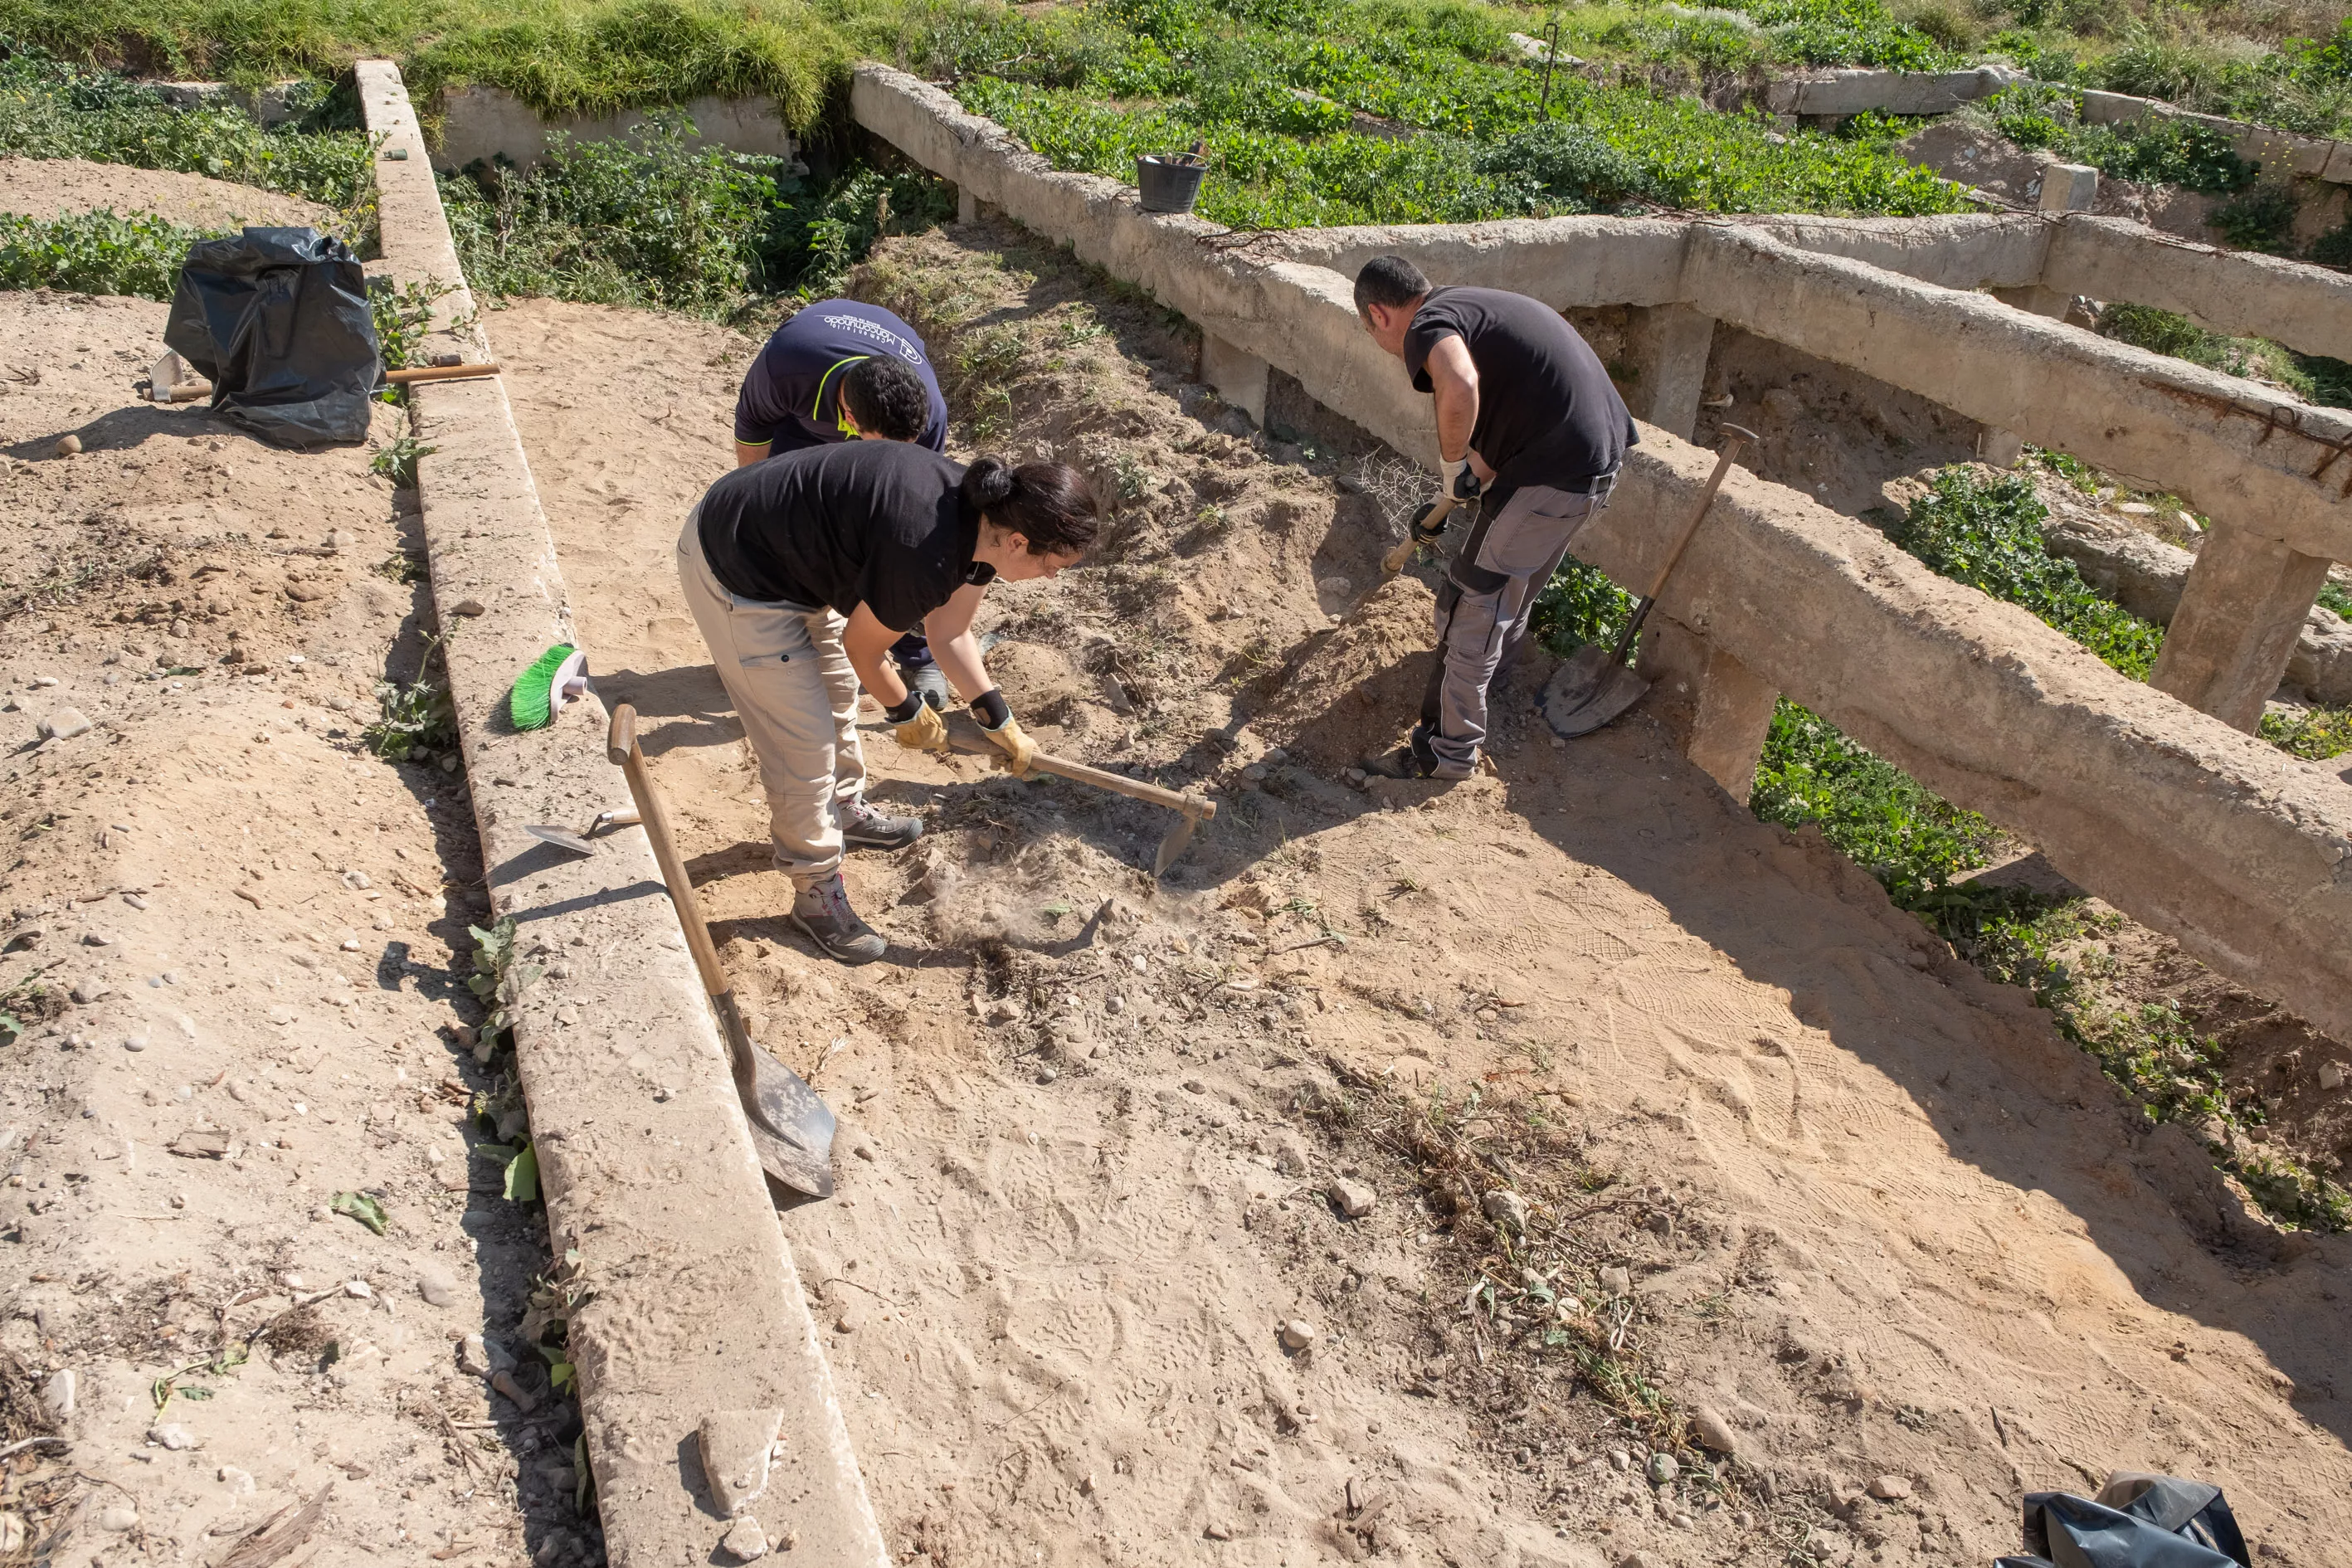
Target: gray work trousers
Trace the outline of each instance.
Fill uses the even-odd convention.
[[[1524,485],[1486,498],[1478,521],[1457,552],[1437,597],[1435,622],[1440,656],[1424,697],[1422,718],[1439,778],[1467,778],[1473,773],[1488,731],[1488,697],[1493,683],[1511,668],[1524,642],[1536,600],[1559,566],[1579,530],[1605,506],[1612,482],[1603,479],[1591,495],[1538,485]]]

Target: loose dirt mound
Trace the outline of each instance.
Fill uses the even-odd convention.
[[[335,216],[331,208],[297,197],[197,175],[79,160],[0,159],[0,212],[45,218],[109,208],[119,214],[149,213],[191,227],[231,230],[248,225],[328,227]]]
[[[463,775],[377,761],[361,743],[383,672],[415,672],[420,593],[394,493],[358,448],[299,456],[262,446],[194,405],[165,410],[134,402],[131,380],[160,351],[162,304],[0,292],[0,684],[8,744],[0,808],[14,854],[1,879],[0,1030],[0,1368],[12,1355],[47,1393],[70,1453],[20,1453],[0,1488],[0,1508],[29,1516],[43,1561],[219,1560],[241,1532],[331,1487],[308,1560],[347,1563],[381,1552],[508,1563],[583,1556],[588,1540],[572,1510],[567,1404],[524,1413],[460,1369],[455,1341],[487,1332],[500,1360],[548,1256],[536,1208],[505,1202],[467,1106],[499,1087],[459,1046],[480,1014],[466,988],[479,874]],[[382,1205],[383,1235],[333,1208]],[[384,408],[377,433],[388,440],[405,421]]]
[[[2267,1242],[2178,1133],[2151,1132],[2021,994],[1987,985],[1826,846],[1758,824],[1696,774],[1641,716],[1570,750],[1505,735],[1498,780],[1349,791],[1323,764],[1406,722],[1427,589],[1391,584],[1361,626],[1330,634],[1323,577],[1366,583],[1395,524],[1322,471],[1265,463],[1184,373],[1166,320],[1008,231],[971,229],[886,246],[858,286],[925,330],[976,446],[1076,454],[1120,501],[1102,563],[991,597],[1007,687],[1046,748],[1220,792],[1225,805],[1167,887],[1144,875],[1165,813],[874,745],[878,795],[928,821],[916,851],[852,859],[852,895],[894,943],[887,963],[849,972],[814,959],[780,917],[756,780],[667,566],[684,505],[727,464],[724,422],[750,339],[668,319],[531,303],[489,318],[593,654],[647,721],[728,959],[764,1039],[817,1081],[845,1118],[840,1198],[786,1214],[891,1547],[940,1563],[1283,1561],[1324,1552],[1410,1563],[1959,1563],[2012,1549],[2022,1489],[2094,1487],[2111,1465],[2175,1470],[2221,1482],[2278,1562],[2318,1564],[2352,1524],[2336,1363],[2352,1295],[2334,1241],[2272,1268],[2238,1243]],[[1699,1405],[1738,1457],[1723,1465],[1691,1441]],[[1370,1189],[1371,1211],[1348,1219],[1326,1194],[1342,1180]],[[1315,717],[1358,689],[1374,695],[1360,717]]]

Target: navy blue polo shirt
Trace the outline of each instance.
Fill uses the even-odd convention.
[[[840,386],[851,365],[877,354],[896,357],[920,375],[929,394],[929,421],[918,444],[943,453],[949,415],[923,342],[905,321],[886,309],[855,300],[834,299],[811,303],[777,329],[745,374],[735,413],[735,438],[747,446],[772,443],[771,455],[846,439],[840,423]]]

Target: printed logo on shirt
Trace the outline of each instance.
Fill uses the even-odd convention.
[[[913,344],[887,328],[860,317],[844,314],[820,318],[825,325],[837,331],[866,338],[888,347],[908,363],[919,365],[924,363],[922,354]]]

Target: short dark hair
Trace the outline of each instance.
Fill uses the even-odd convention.
[[[1374,258],[1360,268],[1354,282],[1354,301],[1360,316],[1373,304],[1393,309],[1405,307],[1433,289],[1431,280],[1412,262],[1404,258],[1391,255]]]
[[[962,500],[971,510],[1000,528],[1024,535],[1030,554],[1081,554],[1095,543],[1099,529],[1099,504],[1084,475],[1067,464],[1051,461],[1017,465],[993,456],[980,456],[969,466],[961,482]]]
[[[845,373],[841,390],[842,402],[864,435],[894,440],[917,441],[926,433],[929,420],[929,393],[924,382],[912,369],[897,360],[875,356],[863,359]]]

